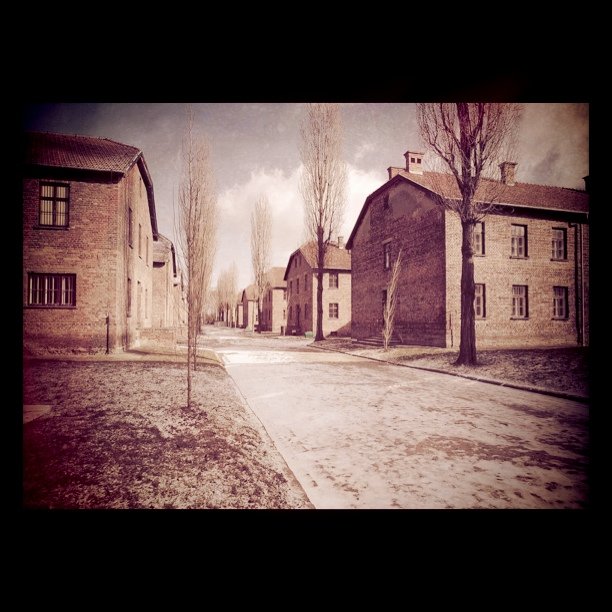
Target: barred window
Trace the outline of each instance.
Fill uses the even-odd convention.
[[[40,183],[40,192],[39,225],[50,227],[68,227],[69,221],[69,185],[56,183]]]
[[[512,317],[517,318],[528,318],[528,288],[524,285],[513,285],[512,290]]]
[[[474,230],[474,253],[477,255],[485,255],[485,226],[484,222],[476,222]]]
[[[474,302],[475,310],[475,316],[478,318],[486,318],[486,299],[485,284],[475,284],[475,298]]]
[[[556,286],[553,289],[553,318],[558,319],[568,319],[568,310],[567,306],[568,302],[568,287]]]
[[[512,224],[511,241],[511,257],[518,257],[522,258],[527,257],[528,253],[527,246],[527,225],[516,225]]]
[[[339,307],[338,303],[330,303],[329,306],[329,318],[335,318],[335,319],[339,318]]]
[[[391,244],[392,243],[388,242],[383,245],[383,260],[384,268],[385,270],[389,270],[391,266],[390,264],[391,258]]]
[[[76,274],[50,274],[30,273],[28,280],[28,305],[33,306],[66,307],[74,307],[76,304]]]
[[[329,273],[329,288],[338,288],[338,273]]]
[[[567,260],[567,251],[566,228],[553,228],[552,233],[552,259],[557,260]]]

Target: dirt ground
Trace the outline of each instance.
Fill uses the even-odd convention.
[[[195,408],[185,409],[185,365],[144,361],[114,362],[31,360],[24,364],[24,405],[50,406],[50,411],[36,409],[41,415],[23,425],[23,506],[32,508],[311,508],[308,499],[260,423],[248,408],[224,368],[205,364],[194,375]]]
[[[514,383],[569,393],[585,397],[589,397],[589,353],[586,347],[574,347],[525,349],[483,349],[478,351],[478,365],[474,367],[456,366],[454,362],[458,356],[458,350],[450,350],[432,347],[392,347],[386,352],[381,348],[369,347],[353,342],[349,339],[330,339],[320,342],[314,342],[313,346],[345,351],[357,355],[408,365],[434,369],[491,380]]]

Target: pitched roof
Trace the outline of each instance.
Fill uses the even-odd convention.
[[[271,267],[266,273],[266,279],[269,284],[271,288],[282,288],[286,287],[286,282],[284,279],[285,267]]]
[[[108,139],[88,136],[33,132],[28,132],[26,136],[25,161],[26,165],[32,165],[109,172],[125,173],[129,169],[142,153],[138,148]]]
[[[25,132],[24,137],[25,143],[23,160],[26,167],[35,167],[61,169],[79,171],[109,173],[122,176],[137,162],[146,188],[154,242],[158,240],[158,233],[153,184],[145,159],[141,150],[135,147],[104,138],[43,132]]]
[[[526,207],[540,209],[550,209],[577,212],[589,212],[589,196],[587,192],[579,190],[553,186],[517,182],[512,186],[490,179],[481,179],[475,195],[476,202],[490,202],[492,198],[501,205]],[[460,199],[461,195],[454,176],[447,173],[425,172],[421,175],[400,170],[399,175],[431,191],[449,199]]]
[[[579,213],[589,213],[589,194],[585,191],[561,187],[517,182],[513,185],[505,185],[501,182],[490,179],[481,179],[474,198],[478,202],[487,202],[494,201],[497,207],[521,207],[539,210],[552,210]],[[448,199],[460,199],[460,192],[454,176],[450,173],[428,172],[421,174],[410,173],[403,169],[399,169],[398,173],[367,197],[361,210],[347,243],[347,248],[352,248],[352,242],[372,199],[382,193],[389,187],[400,182],[408,182]]]
[[[331,242],[328,246],[325,256],[324,268],[335,270],[351,270],[351,256],[350,251],[339,247]],[[284,279],[286,280],[293,259],[298,252],[302,254],[311,268],[316,269],[316,244],[313,240],[302,245],[290,255],[287,266],[284,273]]]
[[[256,289],[254,284],[251,284],[244,289],[242,293],[242,298],[243,300],[245,296],[245,294],[248,301],[252,301],[256,300]]]

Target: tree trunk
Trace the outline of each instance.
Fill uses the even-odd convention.
[[[323,232],[323,229],[320,225],[317,232],[317,265],[318,269],[317,274],[317,320],[315,341],[320,341],[324,340],[323,327],[323,273],[325,262],[325,248]]]
[[[474,222],[462,221],[462,264],[461,287],[461,323],[459,356],[456,362],[457,365],[477,365],[476,349],[475,316],[474,302],[475,292],[474,273],[473,248]]]
[[[190,315],[188,312],[188,322],[187,329],[188,333],[187,352],[187,408],[189,408],[191,403],[191,378],[192,374],[191,367],[191,358],[192,336],[192,327],[190,319]]]

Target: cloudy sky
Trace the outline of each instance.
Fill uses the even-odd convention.
[[[260,193],[268,197],[273,215],[271,264],[285,267],[289,255],[303,240],[303,207],[298,190],[299,156],[299,125],[304,109],[302,104],[193,104],[196,126],[208,139],[211,145],[221,215],[213,284],[218,273],[235,261],[239,272],[239,289],[252,282],[249,239],[250,213]],[[180,104],[51,104],[26,106],[23,120],[25,129],[105,137],[141,148],[153,177],[159,231],[174,240],[172,204],[180,169],[180,144],[185,122],[185,106]],[[349,170],[348,196],[342,235],[348,238],[365,198],[387,180],[387,167],[404,165],[403,153],[410,148],[422,149],[417,130],[414,104],[359,103],[342,105],[345,134],[345,156]],[[582,177],[588,174],[588,104],[526,104],[519,133],[517,180],[582,189],[584,185]]]

